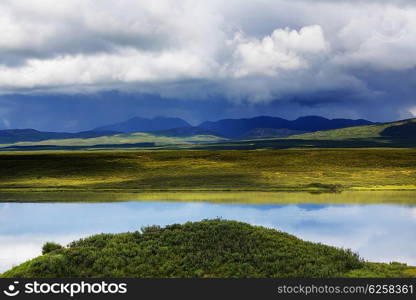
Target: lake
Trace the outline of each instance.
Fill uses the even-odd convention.
[[[164,225],[189,221],[195,221],[207,218],[219,218],[236,220],[277,229],[297,236],[302,239],[351,249],[367,260],[384,262],[397,261],[416,265],[416,205],[372,204],[315,204],[311,203],[301,204],[245,204],[202,202],[142,201],[132,201],[128,202],[94,203],[0,203],[0,272],[40,254],[42,245],[47,241],[54,241],[64,245],[73,240],[99,233],[114,233],[137,230],[146,225]]]

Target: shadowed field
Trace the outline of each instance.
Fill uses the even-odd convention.
[[[91,152],[44,152],[4,153],[0,155],[0,188],[3,192],[18,191],[87,190],[128,191],[292,191],[335,192],[346,190],[409,190],[416,189],[416,149],[319,149],[313,150],[209,151],[147,151]]]

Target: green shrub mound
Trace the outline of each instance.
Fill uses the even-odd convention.
[[[11,270],[4,275],[20,277],[293,277],[297,276],[308,277],[321,277],[338,276],[349,270],[361,267],[363,263],[356,254],[349,251],[303,241],[286,233],[233,221],[213,220],[207,220],[199,222],[173,225],[162,228],[155,226],[144,228],[139,232],[116,234],[101,234],[71,243],[68,248],[57,249]]]
[[[60,249],[63,247],[61,245],[53,242],[48,242],[44,244],[42,248],[42,254],[46,254]]]
[[[208,277],[236,278],[253,277],[334,277],[347,276],[350,271],[362,269],[367,265],[358,256],[350,251],[315,243],[303,241],[291,235],[274,230],[250,225],[241,222],[220,220],[216,219],[197,222],[190,222],[182,225],[176,224],[164,227],[153,226],[131,233],[97,235],[71,243],[67,248],[58,248],[12,269],[1,276],[6,277],[130,277],[163,278],[178,277],[185,278]],[[363,275],[370,273],[364,271]]]

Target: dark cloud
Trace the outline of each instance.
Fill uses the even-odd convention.
[[[226,1],[156,0],[152,1],[130,0],[110,1],[74,0],[12,1],[5,0],[0,3],[0,24],[2,35],[0,42],[0,91],[3,95],[0,101],[0,122],[5,126],[22,126],[46,128],[56,125],[60,129],[76,130],[100,123],[128,117],[130,111],[137,115],[155,115],[159,114],[183,116],[192,121],[261,113],[293,117],[300,114],[320,114],[330,116],[353,116],[384,120],[410,116],[416,113],[414,90],[416,74],[416,8],[413,1],[354,0],[332,1],[281,0],[249,1],[232,0]],[[85,111],[93,111],[97,116],[84,121]],[[121,91],[110,99],[105,91],[110,89]],[[117,102],[118,111],[107,112]],[[22,111],[22,120],[18,120],[16,111]],[[43,114],[49,117],[41,119],[36,116]],[[198,112],[202,108],[206,113]]]
[[[180,117],[195,125],[206,120],[216,120],[224,118],[232,118],[251,117],[261,115],[269,115],[292,119],[306,115],[318,115],[330,118],[363,118],[374,121],[390,121],[411,116],[400,110],[401,102],[389,103],[389,99],[367,100],[360,98],[348,91],[336,91],[294,96],[277,100],[255,104],[246,100],[236,103],[220,97],[208,98],[193,101],[168,98],[163,98],[158,95],[151,94],[128,93],[116,91],[108,91],[92,94],[78,94],[68,95],[58,94],[24,95],[19,94],[0,97],[0,129],[13,128],[32,128],[47,131],[67,131],[71,132],[87,130],[100,126],[125,120],[137,116],[145,117],[166,116]]]

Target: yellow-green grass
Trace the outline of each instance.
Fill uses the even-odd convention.
[[[416,119],[405,120],[396,122],[379,124],[362,126],[358,126],[338,129],[332,130],[320,131],[291,136],[286,139],[294,139],[317,140],[337,140],[360,139],[364,139],[379,138],[383,137],[381,134],[385,129],[394,126],[405,125],[403,124],[409,123],[416,122]]]
[[[4,147],[9,146],[48,146],[52,145],[57,146],[84,146],[107,145],[146,143],[153,143],[158,146],[162,145],[177,144],[188,144],[198,142],[217,142],[224,141],[227,139],[212,135],[196,135],[188,137],[173,137],[153,135],[149,133],[137,132],[136,133],[124,134],[120,134],[109,136],[104,136],[92,138],[84,138],[86,139],[79,138],[67,139],[47,140],[36,142],[19,142],[11,144],[4,144],[0,146]]]
[[[106,152],[56,152],[7,153],[0,154],[0,191],[48,191],[52,190],[105,191],[233,191],[289,191],[334,192],[348,190],[416,190],[416,149],[359,149],[349,150],[322,149],[318,150],[208,151],[128,151]]]
[[[416,278],[416,266],[409,266],[405,264],[397,262],[393,262],[388,264],[386,263],[380,263],[366,262],[362,269],[358,269],[352,270],[343,275],[346,277],[353,278]]]

